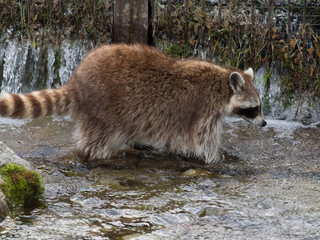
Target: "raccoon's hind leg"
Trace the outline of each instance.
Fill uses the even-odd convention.
[[[81,128],[77,129],[77,134],[79,139],[77,145],[77,154],[80,159],[85,162],[90,162],[95,161],[99,159],[105,159],[111,156],[111,154],[123,148],[125,144],[124,138],[123,138],[121,133],[117,132],[111,132],[107,131],[101,126],[86,126],[82,125]]]

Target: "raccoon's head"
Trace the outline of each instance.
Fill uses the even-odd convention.
[[[242,73],[242,74],[236,71],[231,73],[229,77],[229,86],[231,87],[233,94],[227,107],[227,113],[231,115],[236,115],[241,117],[253,124],[262,127],[266,126],[266,122],[261,112],[261,102],[258,91],[256,89],[253,82],[253,72],[252,68],[250,68]]]

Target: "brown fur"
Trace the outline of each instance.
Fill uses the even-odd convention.
[[[208,62],[197,60],[189,60],[183,61],[172,58],[153,48],[139,45],[130,46],[121,44],[115,45],[102,46],[88,53],[84,60],[74,72],[67,85],[55,90],[44,90],[27,94],[23,101],[19,95],[10,94],[0,95],[0,114],[9,117],[36,117],[55,114],[62,115],[70,112],[76,124],[79,136],[78,149],[79,156],[86,160],[91,160],[108,157],[113,152],[125,145],[148,144],[158,148],[166,147],[175,152],[194,155],[205,159],[209,163],[217,160],[220,141],[221,126],[224,115],[232,112],[231,99],[235,94],[235,90],[230,87],[229,77],[232,72],[239,72],[245,81],[242,97],[247,94],[246,99],[259,97],[249,76],[238,69],[222,67]],[[11,112],[8,106],[11,101],[15,103]],[[24,103],[28,99],[29,103]],[[10,97],[14,99],[9,101]]]

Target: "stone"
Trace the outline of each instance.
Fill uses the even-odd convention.
[[[9,163],[13,163],[17,165],[22,166],[29,170],[33,170],[34,169],[33,164],[23,159],[16,155],[14,151],[8,147],[2,142],[0,140],[0,167],[1,167]]]
[[[13,163],[17,165],[22,166],[29,170],[33,170],[34,168],[32,164],[16,155],[13,150],[7,147],[4,143],[0,141],[0,168],[5,165],[9,163]],[[0,188],[0,221],[1,221],[9,214],[9,210],[8,206],[6,202],[6,198],[4,194]],[[0,185],[3,180],[2,179],[0,175]]]

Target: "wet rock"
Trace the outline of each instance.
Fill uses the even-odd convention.
[[[17,165],[22,166],[28,169],[28,170],[32,170],[33,169],[33,165],[29,162],[17,156],[14,152],[14,151],[9,148],[3,143],[0,140],[0,167],[1,167],[9,163],[13,163]],[[9,213],[9,211],[4,193],[3,193],[0,188],[0,221],[4,219]],[[0,183],[2,182],[1,175],[0,177]]]
[[[1,167],[9,163],[13,163],[17,165],[22,166],[28,169],[29,170],[33,170],[33,165],[29,162],[21,158],[14,153],[14,151],[7,147],[4,143],[0,141],[0,167]]]

